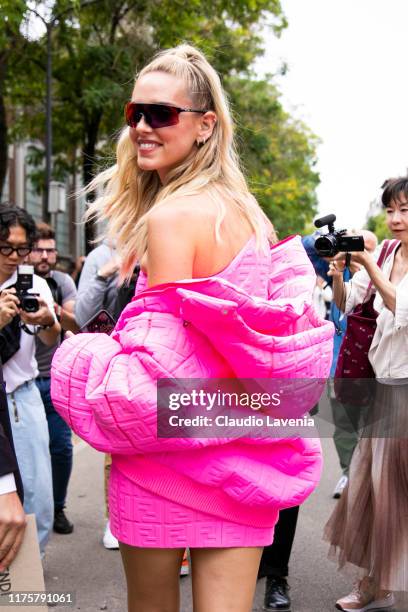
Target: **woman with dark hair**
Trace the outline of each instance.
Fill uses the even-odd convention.
[[[351,463],[349,483],[325,529],[325,538],[330,542],[341,567],[351,565],[360,569],[359,580],[350,594],[337,602],[336,607],[345,612],[392,608],[394,604],[393,591],[408,591],[408,361],[407,357],[408,339],[408,176],[387,181],[382,195],[382,203],[385,209],[387,226],[396,240],[379,246],[374,257],[367,252],[353,253],[353,259],[365,267],[345,284],[338,262],[331,262],[329,274],[333,277],[334,299],[338,307],[348,313],[375,291],[374,307],[378,313],[377,326],[368,355],[377,379],[374,402],[370,409],[369,422],[365,427]],[[386,255],[381,269],[376,263],[382,248]]]

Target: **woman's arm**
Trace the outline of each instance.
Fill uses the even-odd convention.
[[[329,269],[326,276],[332,277],[333,281],[332,285],[333,295],[333,299],[338,309],[344,312],[345,310],[346,297],[347,293],[346,288],[346,284],[343,279],[344,266],[337,261],[331,261],[329,265]]]
[[[386,307],[395,315],[396,307],[396,288],[385,275],[381,268],[380,269],[370,253],[366,251],[363,252],[353,253],[353,260],[363,265],[373,284],[380,294]]]
[[[328,276],[333,277],[333,298],[336,304],[342,311],[347,313],[351,312],[356,305],[361,303],[366,300],[373,291],[377,289],[381,296],[386,307],[395,314],[397,297],[397,292],[395,286],[391,283],[377,264],[377,261],[381,253],[382,245],[380,245],[373,254],[367,251],[352,253],[352,264],[356,264],[362,268],[354,274],[351,280],[347,282],[343,282],[344,263],[338,258],[330,262]],[[372,288],[369,287],[371,281]]]
[[[89,254],[84,264],[81,275],[74,309],[75,319],[79,328],[83,326],[102,309],[104,308],[105,300],[109,286],[119,266],[117,258],[112,251],[105,245],[101,245]]]

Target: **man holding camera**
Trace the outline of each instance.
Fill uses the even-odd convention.
[[[50,389],[51,380],[50,376],[51,364],[54,353],[60,344],[61,336],[53,346],[46,345],[38,335],[36,341],[36,358],[38,365],[39,375],[36,380],[45,408],[49,429],[53,487],[54,507],[54,531],[60,534],[70,534],[73,530],[73,525],[66,516],[64,511],[69,481],[72,469],[73,456],[72,433],[70,428],[55,410],[51,400]],[[73,313],[77,291],[74,281],[68,274],[54,269],[57,261],[57,253],[54,229],[45,223],[37,223],[37,238],[34,246],[29,256],[29,261],[34,267],[35,273],[46,280],[53,296],[57,318],[63,330],[75,332],[79,330]]]
[[[45,280],[35,275],[30,276],[30,267],[26,269],[23,278],[18,269],[30,253],[36,237],[36,228],[33,218],[24,210],[18,207],[2,204],[0,209],[0,354],[2,359],[8,406],[15,448],[24,488],[24,508],[27,513],[34,513],[36,517],[40,547],[43,554],[53,522],[53,499],[48,427],[43,403],[35,382],[38,372],[35,356],[35,339],[37,335],[48,346],[54,345],[61,331],[55,315],[52,295]]]

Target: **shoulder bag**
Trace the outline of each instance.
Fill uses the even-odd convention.
[[[340,403],[358,406],[365,406],[370,402],[373,385],[369,379],[376,378],[368,356],[369,350],[376,330],[378,313],[374,308],[375,292],[367,299],[373,285],[370,281],[363,302],[357,305],[347,317],[347,325],[345,333],[340,349],[334,377],[334,390],[336,398]],[[386,240],[383,246],[377,264],[381,268],[387,256],[391,254],[399,242],[396,240],[392,241]]]

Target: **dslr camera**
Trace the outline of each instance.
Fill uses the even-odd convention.
[[[337,217],[333,214],[331,214],[320,218],[315,221],[314,224],[317,229],[327,225],[329,230],[327,234],[324,234],[318,237],[315,242],[314,247],[317,253],[321,257],[333,257],[340,252],[349,252],[364,251],[365,247],[364,242],[364,238],[361,236],[346,236],[347,230],[335,230],[334,223]]]
[[[16,294],[20,302],[20,308],[26,312],[31,313],[37,312],[40,306],[37,298],[38,294],[28,292],[33,286],[33,281],[34,267],[31,265],[18,265],[17,281],[15,285]]]

